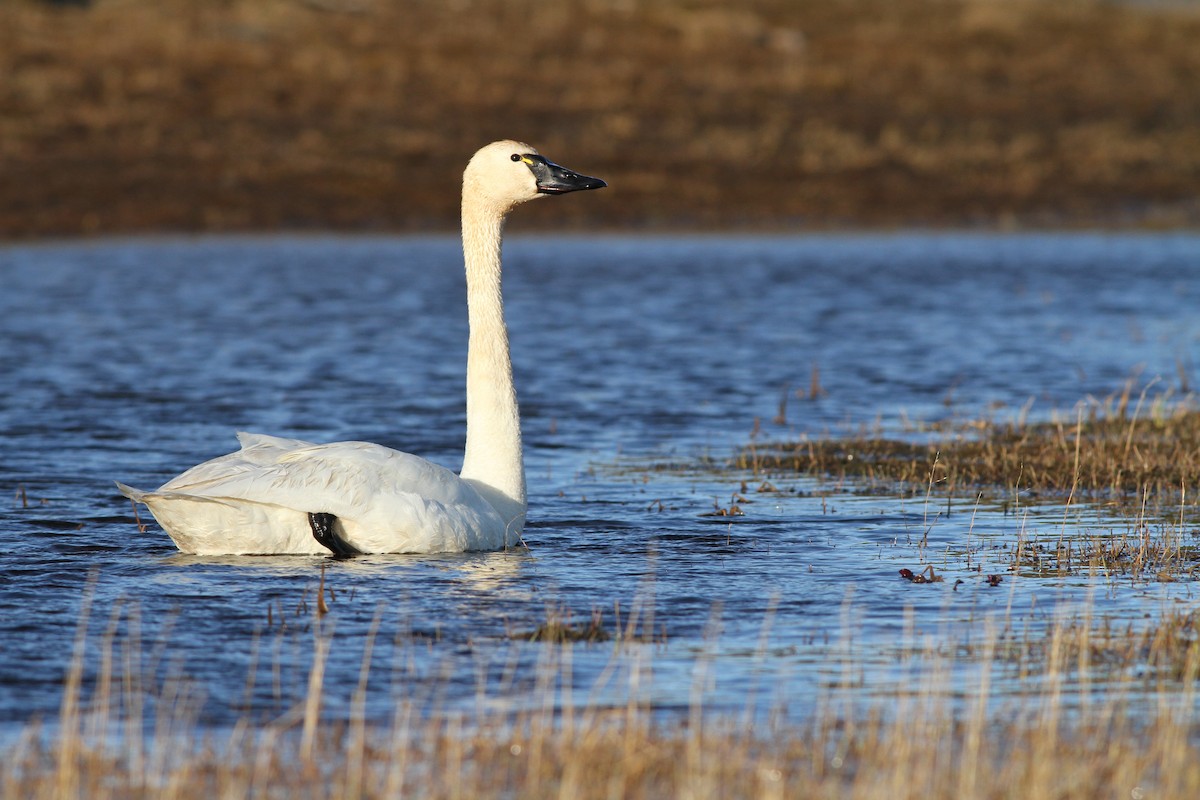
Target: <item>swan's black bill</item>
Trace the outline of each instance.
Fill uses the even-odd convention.
[[[598,178],[581,175],[551,162],[539,155],[525,154],[520,157],[534,173],[538,192],[545,194],[560,194],[580,190],[598,189],[607,186],[606,182]]]

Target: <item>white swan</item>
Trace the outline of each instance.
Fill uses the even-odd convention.
[[[580,175],[550,162],[525,143],[501,140],[481,148],[464,171],[462,199],[462,235],[468,294],[469,344],[467,368],[467,440],[461,475],[413,455],[360,441],[321,444],[239,432],[241,450],[197,465],[152,492],[117,484],[123,495],[146,505],[182,552],[196,554],[336,554],[416,552],[423,553],[497,549],[517,543],[524,527],[527,504],[519,418],[501,296],[501,245],[503,221],[512,207],[542,195],[605,187],[603,180]]]

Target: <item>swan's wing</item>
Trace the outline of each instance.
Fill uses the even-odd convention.
[[[232,453],[209,460],[189,469],[161,486],[157,491],[212,496],[207,487],[223,482],[234,476],[247,474],[276,463],[288,453],[316,446],[305,441],[244,432],[238,432],[237,436],[242,448]]]
[[[307,441],[280,437],[243,431],[238,431],[236,435],[241,447],[241,451],[244,455],[257,454],[282,453],[303,448],[316,446],[312,443]]]
[[[451,472],[412,455],[369,443],[345,442],[318,445],[305,442],[242,434],[243,450],[197,465],[163,485],[158,491],[267,503],[308,511],[323,511],[341,517],[363,513],[372,497],[402,493],[418,493],[436,500],[453,502],[458,499],[455,490],[461,481]]]

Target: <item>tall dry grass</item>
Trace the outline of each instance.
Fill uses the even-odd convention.
[[[330,708],[321,680],[328,649],[314,646],[307,693],[294,712],[270,724],[246,722],[205,732],[195,725],[197,706],[187,701],[184,676],[160,684],[137,672],[138,641],[105,635],[93,683],[84,687],[82,648],[68,673],[61,717],[45,725],[33,723],[0,760],[0,790],[5,798],[414,797],[444,798],[535,797],[605,798],[714,797],[917,798],[924,800],[1022,797],[1037,800],[1108,797],[1192,798],[1200,791],[1200,742],[1194,713],[1200,652],[1196,612],[1175,612],[1135,630],[1093,621],[1090,610],[1034,636],[987,628],[960,642],[918,638],[901,657],[908,680],[887,691],[859,695],[853,680],[830,683],[817,713],[804,717],[706,714],[701,698],[713,664],[697,656],[693,708],[682,714],[661,713],[636,686],[637,674],[631,671],[628,703],[601,706],[570,692],[573,644],[546,644],[536,683],[542,699],[522,706],[491,697],[470,711],[440,711],[401,700],[388,723],[365,720],[366,668],[349,708]],[[647,658],[647,645],[627,642],[613,660]],[[143,718],[147,693],[159,708],[153,720]],[[852,677],[856,668],[850,656],[839,672]],[[313,622],[318,644],[326,634],[319,619]]]
[[[753,0],[735,5],[687,0],[406,0],[154,0],[98,0],[85,8],[12,0],[0,9],[0,237],[99,232],[306,228],[417,230],[454,227],[461,166],[477,146],[496,137],[523,137],[575,167],[608,178],[612,190],[593,203],[530,209],[524,224],[704,228],[922,224],[1196,224],[1200,152],[1200,11],[1185,3],[1113,3],[1096,0],[862,0],[819,3]]]
[[[986,418],[928,426],[919,430],[921,442],[860,432],[845,436],[807,437],[785,442],[753,442],[736,455],[732,466],[757,472],[799,472],[862,481],[861,486],[922,494],[928,491],[973,496],[980,490],[991,496],[1014,496],[1018,491],[1059,501],[1086,500],[1143,513],[1149,508],[1177,514],[1184,508],[1193,513],[1200,498],[1200,417],[1194,398],[1165,391],[1154,396],[1135,395],[1130,388],[1104,400],[1080,404],[1073,412],[1055,415],[1047,422],[1030,422],[1024,418],[1001,422]]]

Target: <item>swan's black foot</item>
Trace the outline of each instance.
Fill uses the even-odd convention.
[[[361,551],[355,548],[335,532],[334,525],[336,518],[333,514],[318,512],[309,512],[308,519],[313,535],[317,542],[331,551],[335,557],[342,558],[360,555]]]

